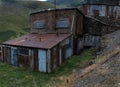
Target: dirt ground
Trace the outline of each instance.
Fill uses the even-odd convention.
[[[110,59],[102,64],[91,72],[78,80],[75,82],[73,87],[120,87],[120,52],[118,53],[110,58]],[[116,46],[120,44],[120,30],[118,31],[117,31],[113,33],[106,35],[103,37],[104,41],[104,46],[106,46],[104,50],[105,54],[108,50],[109,51],[113,50]]]
[[[120,87],[120,53],[114,56],[106,62],[96,69],[90,73],[88,74],[84,77],[80,79],[75,83],[74,87]]]
[[[116,45],[120,44],[120,30],[116,31],[112,33],[105,35],[101,37],[101,45],[103,49],[103,53],[107,51],[109,51],[116,47]]]

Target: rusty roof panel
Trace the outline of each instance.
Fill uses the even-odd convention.
[[[34,48],[38,48],[49,49],[56,45],[62,41],[72,35],[70,34],[58,34],[60,35],[52,34],[41,35],[37,34],[27,34],[29,35],[24,35],[20,37],[13,40],[7,41],[3,43],[3,45],[7,45],[18,46],[30,47]]]

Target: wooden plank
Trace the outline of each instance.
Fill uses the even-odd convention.
[[[51,52],[51,71],[53,71],[53,67],[54,63],[53,65],[54,60],[53,49],[52,47]]]
[[[47,72],[50,73],[51,71],[51,50],[47,50]]]
[[[34,50],[32,48],[30,51],[30,59],[29,57],[30,65],[30,69],[33,70],[34,68]]]
[[[10,64],[11,62],[10,63],[11,55],[11,50],[10,52],[11,48],[10,47],[6,47],[5,45],[4,50],[4,62]]]
[[[61,66],[60,65],[60,55],[59,57],[60,53],[59,55],[60,51],[59,53],[60,49],[60,45],[57,45],[56,55],[57,61],[57,67]]]
[[[34,70],[38,70],[38,49],[34,49]]]
[[[18,56],[19,66],[22,67],[29,68],[30,65],[29,56],[22,55],[18,54],[19,58]]]
[[[1,45],[1,61],[4,61],[3,57],[4,51],[3,52],[3,47]]]
[[[62,46],[61,52],[62,60],[62,64],[65,60],[66,52],[66,50],[65,46]]]

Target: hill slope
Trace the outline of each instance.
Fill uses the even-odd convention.
[[[79,6],[84,3],[88,3],[86,2],[93,4],[91,3],[96,3],[103,4],[101,3],[112,4],[118,2],[120,0],[56,0],[56,4],[59,5],[65,5],[69,7],[75,7]],[[54,0],[48,0],[48,2],[54,3]]]
[[[59,5],[64,5],[68,7],[76,7],[79,3],[79,5],[87,0],[56,0],[56,4]],[[48,2],[53,3],[54,3],[54,0],[48,0]]]
[[[41,9],[48,8],[52,7],[52,4],[47,3],[43,2],[33,1],[21,1],[21,2],[19,1],[11,2],[11,0],[7,1],[8,0],[1,0],[0,3],[0,43],[7,40],[12,39],[21,35],[26,34],[29,32],[30,29],[29,16],[30,18],[29,13],[32,11],[40,10]]]

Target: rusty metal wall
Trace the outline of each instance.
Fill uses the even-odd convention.
[[[34,67],[33,65],[34,69],[34,70],[38,70],[38,49],[30,49],[33,51],[33,55],[32,56],[34,57],[32,57],[34,60],[34,65],[33,63]]]
[[[78,42],[77,47],[77,53],[79,54],[84,47],[84,38],[83,37],[79,37],[78,40],[77,44]]]
[[[34,14],[30,16],[31,24],[31,33],[45,34],[48,33],[57,33],[55,32],[62,33],[71,33],[71,27],[72,27],[72,31],[73,29],[72,33],[78,33],[82,34],[83,33],[82,29],[83,31],[83,15],[81,15],[81,13],[76,10],[63,10],[61,11],[56,11],[56,20],[54,17],[55,15],[53,11],[43,12]],[[66,19],[68,20],[67,25],[68,23],[68,27],[63,27],[55,28],[55,19],[56,21],[59,20],[64,20],[62,19]],[[34,28],[34,22],[37,20],[41,21],[40,20],[44,21],[44,28],[40,29],[39,28],[37,29]],[[74,15],[74,19],[73,21],[73,17]],[[72,24],[73,26],[71,26]],[[77,28],[76,26],[77,24]],[[78,21],[79,20],[81,21]]]
[[[64,57],[68,58],[73,55],[73,37],[69,37],[71,38],[66,39],[66,56]]]
[[[112,17],[116,19],[119,19],[120,17],[120,6],[114,5],[104,5],[100,4],[102,5],[96,4],[84,4],[81,8],[82,11],[85,15],[96,16],[97,13],[98,15],[99,16]],[[93,12],[95,11],[98,11],[98,13]]]
[[[51,49],[47,51],[48,56],[47,54],[47,59],[48,63],[47,61],[48,66],[47,64],[48,72],[50,72],[54,70],[58,67],[63,63],[67,60],[66,59],[73,55],[73,36],[72,36],[68,38],[63,41],[55,46]]]
[[[59,54],[60,53],[60,44],[57,45],[50,50],[50,52],[48,51],[51,55],[49,55],[47,57],[52,59],[49,59],[49,63],[48,64],[49,64],[48,71],[49,71],[49,67],[52,67],[50,68],[52,72],[55,69],[60,66],[60,54]],[[50,63],[50,64],[49,64]]]
[[[68,58],[73,55],[73,36],[72,36],[68,38],[62,42],[61,42],[60,46],[61,45],[60,52],[60,56],[61,60],[60,58],[60,63],[62,63]]]
[[[18,66],[24,67],[28,69],[39,71],[39,67],[38,56],[38,49],[34,48],[27,48],[25,49],[29,49],[29,55],[22,55],[18,53]]]
[[[76,12],[76,22],[74,24],[76,30],[76,34],[83,35],[83,34],[84,30],[83,32],[84,24],[84,17],[80,14],[78,13],[80,12]]]
[[[3,46],[2,47],[3,53],[3,57],[1,59],[2,61],[8,64],[13,64],[11,65],[17,66],[24,67],[28,69],[32,69],[33,71],[33,69],[38,71],[38,49],[29,49],[29,55],[21,55],[19,52],[19,48],[22,48],[20,47],[14,47],[5,45]],[[13,51],[13,48],[16,48],[16,52],[15,53],[11,51]],[[16,58],[12,58],[15,57],[16,54]]]
[[[8,46],[3,46],[3,61],[6,63],[10,64],[11,62],[11,48]]]
[[[52,33],[56,33],[55,26],[55,24],[54,19],[55,21],[54,15],[55,17],[54,11],[49,11],[51,12],[44,12],[31,15],[31,33],[37,33],[41,34]],[[56,14],[56,20],[59,19],[63,19],[68,18],[69,24],[68,22],[68,27],[67,28],[59,29],[58,31],[62,33],[70,33],[70,28],[72,17],[71,16],[75,14],[75,11],[71,10],[66,11],[66,10],[62,11],[57,11]],[[45,21],[44,24],[45,22],[44,26],[45,25],[43,29],[35,29],[34,26],[34,22],[37,20],[44,20]]]
[[[50,73],[51,71],[51,51],[49,50],[47,50],[47,72]]]
[[[87,34],[85,34],[84,37],[84,46],[93,47],[98,47],[100,42],[100,36],[95,36]]]
[[[14,47],[15,48],[16,48],[16,52],[15,52],[17,56],[17,60],[18,60],[16,65],[14,66],[24,67],[28,69],[34,70],[32,69],[39,71],[40,69],[40,62],[39,57],[41,57],[38,52],[38,49],[32,48],[17,47],[8,46],[4,45],[3,48],[4,57],[2,58],[4,58],[4,62],[9,63],[7,64],[12,64],[12,61],[15,61],[14,58],[11,57],[15,56],[13,52],[12,52]],[[73,55],[74,50],[73,49],[74,47],[73,42],[74,44],[73,40],[73,36],[71,36],[67,38],[63,41],[58,44],[52,48],[44,51],[46,52],[45,56],[46,54],[46,63],[44,67],[46,68],[46,71],[44,72],[48,72],[48,73],[52,71],[58,67],[64,62],[66,61],[66,59]],[[25,55],[21,54],[19,49],[21,49],[22,48],[27,49],[29,50],[29,54],[27,55]],[[79,46],[77,47],[80,47],[81,50],[81,42],[79,42]]]

